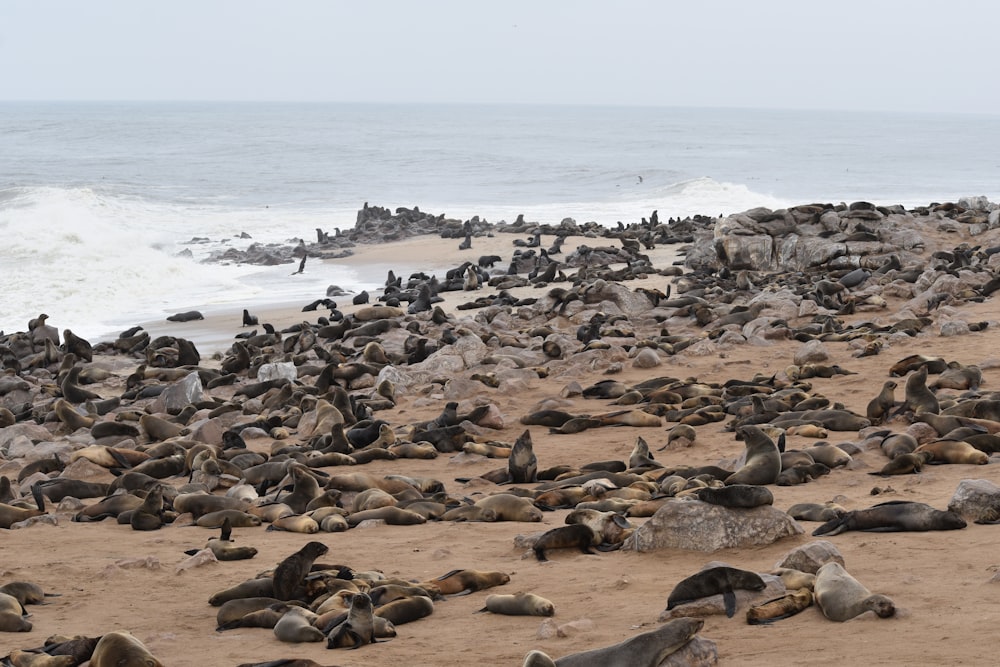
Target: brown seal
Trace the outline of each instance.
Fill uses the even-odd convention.
[[[132,514],[129,522],[133,530],[147,531],[160,529],[163,525],[164,487],[160,484],[156,484],[148,493],[142,504]]]
[[[598,665],[605,667],[654,667],[661,664],[673,653],[685,646],[703,628],[704,620],[692,618],[679,618],[614,645],[564,656],[556,662],[540,651],[532,651],[525,657],[524,667],[552,667],[558,664],[559,667],[592,667]]]
[[[90,661],[91,667],[119,667],[123,665],[141,665],[145,667],[163,667],[163,663],[152,654],[143,643],[130,634],[119,632],[111,632],[104,635],[97,644]]]
[[[327,634],[327,648],[345,648],[356,649],[362,646],[376,641],[375,632],[375,623],[371,599],[365,593],[355,593],[351,599],[351,606],[346,620],[332,628]]]
[[[965,520],[955,512],[938,510],[924,503],[905,501],[889,501],[866,509],[850,511],[839,517],[830,520],[813,531],[812,536],[836,535],[851,530],[886,532],[921,531],[962,529],[967,525]]]
[[[443,595],[452,595],[473,592],[506,584],[510,581],[510,577],[506,573],[495,571],[464,570],[453,570],[427,583],[437,586]],[[417,584],[423,586],[426,584]]]
[[[925,412],[936,414],[940,412],[939,402],[934,394],[927,388],[926,383],[928,373],[927,367],[923,366],[917,371],[908,376],[905,385],[905,397],[904,402],[897,412],[904,412],[909,411],[916,415]]]
[[[550,529],[537,538],[532,547],[537,560],[541,562],[547,561],[546,550],[560,548],[578,548],[583,554],[594,555],[591,547],[600,543],[600,539],[589,526],[582,524],[571,524]]]
[[[525,430],[518,438],[512,448],[508,460],[508,470],[511,482],[517,484],[532,483],[537,481],[537,459],[533,451],[531,436],[529,431]]]
[[[316,541],[310,541],[298,551],[285,558],[276,568],[273,575],[273,582],[274,597],[282,601],[291,600],[296,596],[296,592],[302,585],[305,577],[310,571],[315,560],[328,552],[328,546]]]
[[[495,512],[497,521],[508,521],[541,522],[543,513],[528,499],[509,494],[502,493],[488,496],[477,501],[475,505],[483,509],[489,509]]]
[[[895,608],[892,600],[883,595],[873,594],[845,570],[839,563],[829,562],[820,567],[816,574],[814,589],[815,601],[824,615],[831,620],[843,622],[851,619],[867,611],[872,611],[881,618],[887,618],[895,615]]]
[[[746,450],[746,464],[725,479],[726,485],[737,484],[765,485],[774,483],[781,471],[781,462],[780,453],[777,446],[771,438],[764,434],[759,427],[752,425],[739,426],[738,432],[743,436]]]
[[[877,425],[883,423],[890,415],[895,406],[894,391],[898,384],[894,381],[890,380],[885,382],[879,394],[867,404],[866,415],[873,425]]]
[[[889,476],[893,475],[914,474],[920,472],[924,464],[930,462],[934,457],[933,453],[928,451],[901,454],[890,460],[877,472],[871,472],[870,475]]]
[[[545,598],[529,593],[519,592],[512,595],[494,594],[486,597],[485,607],[479,611],[488,611],[492,613],[506,615],[524,615],[550,617],[554,615],[555,611],[553,603]]]
[[[430,597],[423,595],[416,595],[391,601],[381,606],[374,611],[375,616],[386,619],[394,625],[400,625],[418,620],[432,614],[434,609],[434,604]]]
[[[733,618],[736,610],[735,589],[758,591],[765,589],[765,584],[760,575],[754,572],[722,566],[705,569],[684,579],[675,586],[668,598],[667,611],[679,605],[722,593],[727,617]]]
[[[813,592],[807,588],[801,588],[789,594],[753,606],[747,611],[746,618],[748,624],[764,624],[790,617],[802,611],[813,604]]]
[[[765,487],[747,484],[732,484],[721,488],[704,487],[694,490],[692,494],[703,502],[730,508],[751,508],[766,505],[773,505],[774,499],[772,492]]]
[[[274,634],[280,641],[292,643],[317,642],[325,641],[326,637],[322,631],[311,624],[311,618],[316,616],[313,612],[294,606],[287,609],[273,627]]]
[[[38,485],[32,485],[31,490],[36,504],[36,508],[24,508],[9,504],[4,503],[0,503],[0,528],[9,529],[15,523],[21,522],[33,517],[42,515],[46,513],[45,502]]]
[[[969,464],[984,465],[989,463],[989,455],[966,442],[958,440],[939,440],[922,444],[915,449],[914,453],[928,452],[933,456],[932,462],[958,464]]]

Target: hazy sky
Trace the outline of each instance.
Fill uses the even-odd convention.
[[[1000,110],[996,40],[1000,19],[1000,3],[993,0],[839,0],[831,3],[812,0],[502,0],[498,2],[470,0],[297,0],[2,0],[0,14],[0,100],[246,100],[599,104],[937,111],[996,113]]]

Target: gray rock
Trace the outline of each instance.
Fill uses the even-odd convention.
[[[819,363],[829,359],[829,355],[824,345],[818,340],[811,340],[802,345],[794,355],[793,359],[793,363],[797,365],[802,365],[812,363]]]
[[[22,438],[28,441],[28,443],[37,443],[52,438],[52,433],[42,426],[34,423],[18,423],[7,427],[0,429],[0,451],[7,455],[14,455],[8,453],[15,440]]]
[[[713,641],[696,635],[692,640],[660,662],[658,667],[708,667],[718,664],[718,651],[717,644]]]
[[[632,363],[633,367],[645,369],[653,368],[662,364],[658,354],[654,349],[646,347],[640,350],[636,355]]]
[[[965,479],[960,482],[948,505],[948,510],[955,512],[975,522],[991,522],[1000,519],[1000,486],[984,479]]]
[[[261,365],[258,370],[257,375],[258,382],[264,382],[269,380],[283,378],[294,382],[297,378],[297,372],[294,363],[290,362],[276,362]]]
[[[838,550],[831,542],[824,540],[816,540],[796,548],[789,552],[777,562],[775,568],[789,568],[813,574],[825,563],[835,561],[841,565],[845,565],[843,557]]]
[[[162,411],[172,415],[176,415],[189,405],[203,400],[203,390],[201,381],[198,373],[193,371],[183,379],[166,388],[157,399],[154,411],[160,411],[159,406],[162,405]]]
[[[675,548],[708,552],[720,549],[767,545],[787,536],[802,534],[805,530],[785,513],[771,506],[763,506],[750,509],[731,509],[694,500],[675,500],[666,503],[643,525],[634,532],[623,544],[623,549],[643,552],[666,548]]]
[[[970,334],[970,330],[968,324],[960,319],[940,324],[940,335],[943,337],[947,337]]]

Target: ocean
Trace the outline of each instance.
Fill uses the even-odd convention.
[[[214,103],[36,103],[0,103],[0,331],[25,330],[28,320],[46,311],[52,323],[96,342],[132,325],[184,310],[221,310],[256,303],[304,304],[324,296],[328,284],[354,290],[379,287],[335,262],[311,262],[302,276],[290,276],[290,265],[262,267],[202,263],[207,254],[227,247],[315,240],[315,229],[351,228],[363,203],[391,208],[405,206],[464,220],[476,215],[495,223],[524,214],[527,220],[556,223],[567,217],[606,224],[637,222],[656,208],[660,218],[727,214],[758,206],[774,208],[810,202],[868,201],[911,206],[981,194],[1000,202],[1000,116],[630,107]]]

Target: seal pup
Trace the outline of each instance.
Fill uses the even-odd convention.
[[[530,651],[524,662],[524,666],[539,667],[554,665],[561,667],[593,667],[599,665],[603,667],[657,667],[669,656],[683,647],[700,631],[704,624],[704,620],[686,617],[673,620],[656,628],[610,646],[568,655],[554,661],[541,651]]]
[[[384,604],[374,611],[375,616],[386,620],[396,626],[415,621],[433,614],[434,604],[431,598],[426,595],[414,595],[394,600]]]
[[[104,634],[97,644],[90,660],[91,667],[118,667],[122,665],[141,665],[145,667],[163,667],[163,663],[152,654],[143,643],[130,634],[122,632],[112,632]]]
[[[187,311],[174,314],[166,318],[167,321],[176,322],[186,322],[198,320],[203,320],[204,318],[203,314],[196,310]]]
[[[867,611],[872,611],[881,618],[887,618],[895,615],[895,606],[891,599],[883,595],[873,594],[852,576],[838,562],[828,562],[818,569],[814,585],[814,595],[816,604],[828,619],[841,622],[849,620]]]
[[[316,541],[310,541],[298,551],[285,558],[276,568],[272,577],[274,596],[277,600],[285,601],[293,599],[297,591],[317,558],[327,553],[329,549],[326,545]]]
[[[967,527],[966,521],[957,513],[950,511],[941,511],[923,503],[908,501],[889,501],[866,509],[850,511],[839,517],[830,520],[813,531],[812,536],[836,535],[851,530],[874,532],[894,532],[944,530],[953,530]]]
[[[679,605],[722,593],[727,617],[732,618],[736,610],[735,589],[758,591],[763,590],[766,585],[760,575],[754,572],[723,566],[705,569],[684,579],[675,586],[668,598],[667,611]]]
[[[436,587],[440,590],[442,595],[455,595],[471,593],[509,583],[510,577],[506,573],[495,571],[483,571],[460,569],[455,569],[427,583]],[[423,586],[426,584],[417,584]]]
[[[743,436],[746,450],[746,463],[732,474],[725,479],[725,485],[740,484],[763,485],[775,483],[781,472],[781,454],[776,443],[757,426],[753,425],[743,425],[736,430]]]
[[[866,415],[873,425],[877,425],[883,423],[891,414],[896,405],[894,395],[894,391],[898,384],[894,381],[890,380],[885,382],[879,394],[868,403],[866,410]]]
[[[807,608],[813,604],[813,592],[807,588],[801,588],[795,591],[763,603],[751,606],[746,615],[747,623],[752,625],[765,624],[793,616]]]

